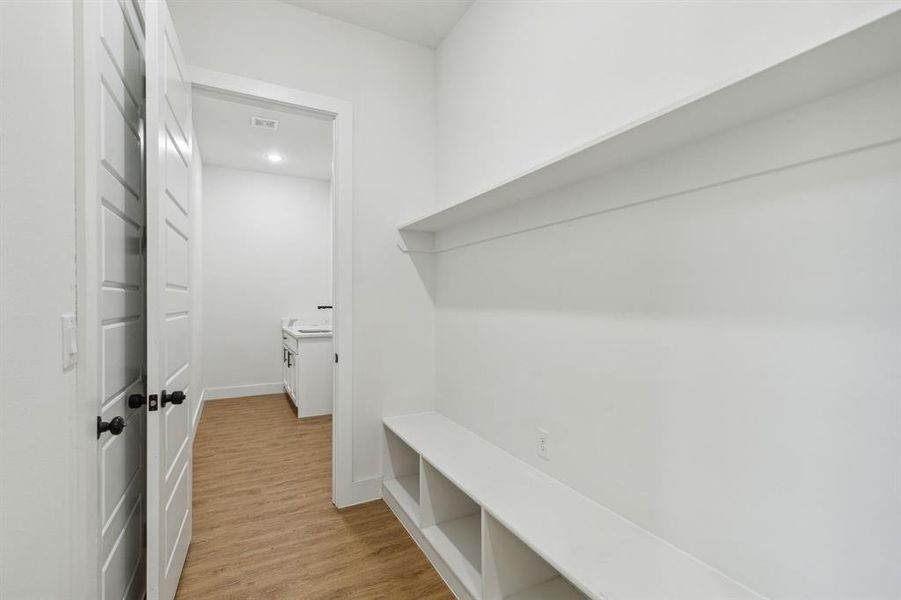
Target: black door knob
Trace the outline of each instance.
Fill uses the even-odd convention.
[[[171,403],[175,405],[180,405],[185,401],[186,397],[183,391],[175,391],[169,394],[164,390],[160,394],[161,402],[162,406],[165,407],[167,403]]]
[[[108,431],[113,435],[118,435],[122,433],[126,425],[126,423],[123,417],[119,416],[113,418],[108,422],[103,421],[101,417],[97,416],[97,437],[100,438],[101,434]]]
[[[129,408],[135,409],[140,407],[145,404],[146,398],[141,394],[133,394],[128,397],[128,404]]]

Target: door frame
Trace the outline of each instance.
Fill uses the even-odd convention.
[[[192,88],[251,100],[267,102],[328,116],[333,122],[333,152],[331,196],[332,204],[332,237],[333,335],[335,354],[340,358],[335,365],[333,421],[332,426],[332,502],[339,508],[366,502],[379,495],[373,492],[372,480],[355,481],[353,475],[353,283],[352,272],[353,262],[352,139],[353,119],[351,102],[262,81],[189,65]]]

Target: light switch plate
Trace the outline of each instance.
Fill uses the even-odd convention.
[[[61,316],[62,336],[62,367],[64,371],[70,369],[77,363],[77,335],[76,318],[74,314],[65,314]]]

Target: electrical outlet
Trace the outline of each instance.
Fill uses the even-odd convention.
[[[536,448],[538,457],[539,457],[545,460],[549,460],[549,434],[547,430],[538,427],[537,432],[537,443]]]

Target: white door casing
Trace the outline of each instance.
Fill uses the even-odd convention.
[[[78,308],[80,358],[78,366],[79,394],[87,421],[125,419],[125,427],[120,434],[83,432],[90,441],[85,453],[97,461],[85,469],[89,513],[85,521],[86,558],[82,563],[87,571],[79,580],[81,590],[103,600],[140,599],[144,592],[144,469],[145,411],[128,407],[128,396],[144,394],[144,266],[141,242],[145,221],[143,152],[144,86],[143,31],[140,13],[131,0],[108,0],[80,5],[79,94],[81,154],[78,214],[80,234],[78,252],[79,287]]]
[[[191,336],[189,247],[191,206],[188,199],[192,150],[191,89],[175,30],[165,0],[146,1],[147,195],[147,504],[147,596],[149,600],[171,600],[175,594],[191,537],[192,428],[190,402],[179,404],[167,402],[164,395],[182,390],[186,396],[200,391],[189,389]]]
[[[268,82],[194,66],[190,70],[196,87],[260,101],[277,103],[330,116],[333,120],[332,226],[333,234],[333,332],[334,352],[337,359],[334,371],[334,398],[332,478],[332,502],[341,508],[380,498],[381,476],[356,479],[353,472],[354,389],[353,382],[353,178],[353,105],[348,101],[295,89]]]

